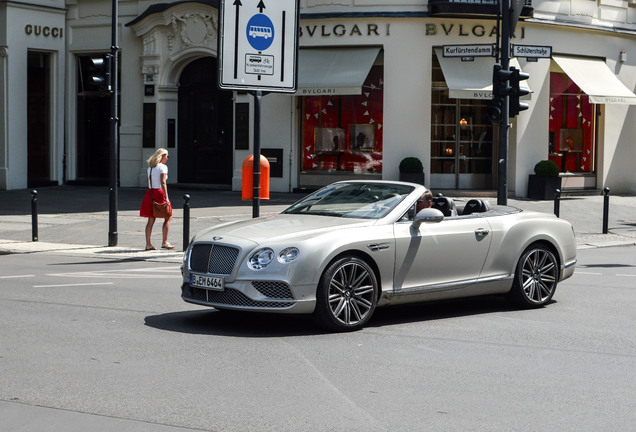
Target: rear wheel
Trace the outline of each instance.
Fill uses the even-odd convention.
[[[363,260],[354,256],[346,256],[330,264],[321,277],[317,292],[317,302],[314,316],[318,324],[330,330],[341,331],[351,331],[361,329],[368,321],[376,308],[378,293],[378,283],[373,269]]]
[[[526,308],[533,308],[540,307],[548,303],[552,298],[555,292],[559,276],[559,267],[557,258],[551,250],[544,245],[540,244],[533,244],[526,249],[519,260],[516,270],[513,286],[509,294],[510,299],[518,306]]]

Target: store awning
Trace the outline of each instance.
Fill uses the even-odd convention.
[[[492,99],[492,90],[493,68],[496,60],[492,57],[475,57],[474,61],[466,62],[462,62],[460,58],[454,57],[443,57],[443,53],[441,48],[436,48],[435,50],[447,85],[449,89],[449,97],[455,99]],[[520,65],[516,59],[512,58],[509,65],[521,70]],[[526,81],[520,81],[520,87],[529,90]]]
[[[298,89],[295,96],[348,95],[358,95],[362,93],[362,86],[369,72],[375,61],[380,49],[376,47],[341,48],[304,48],[299,50],[298,63]]]
[[[605,62],[599,59],[585,59],[553,55],[553,59],[568,77],[588,95],[590,102],[598,104],[636,104],[636,95],[625,86],[608,67]]]

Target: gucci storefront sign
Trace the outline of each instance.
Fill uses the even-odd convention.
[[[61,27],[54,27],[38,25],[28,24],[25,27],[25,32],[27,35],[31,35],[47,37],[58,38],[62,38],[64,29]]]

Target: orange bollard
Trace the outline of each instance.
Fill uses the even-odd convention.
[[[249,200],[253,199],[253,155],[250,155],[244,159],[242,166],[242,200]],[[270,181],[270,165],[268,160],[262,155],[260,155],[260,199],[269,199]]]

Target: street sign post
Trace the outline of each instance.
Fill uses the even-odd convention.
[[[299,14],[298,0],[222,0],[220,8],[220,21],[218,54],[219,70],[219,87],[223,89],[252,91],[259,90],[269,92],[295,92],[297,87],[298,24]]]
[[[220,24],[218,41],[219,88],[229,90],[248,91],[254,98],[253,169],[253,217],[259,217],[260,195],[260,140],[261,104],[262,96],[269,92],[294,93],[297,88],[298,31],[299,19],[299,0],[221,0],[220,11]]]

